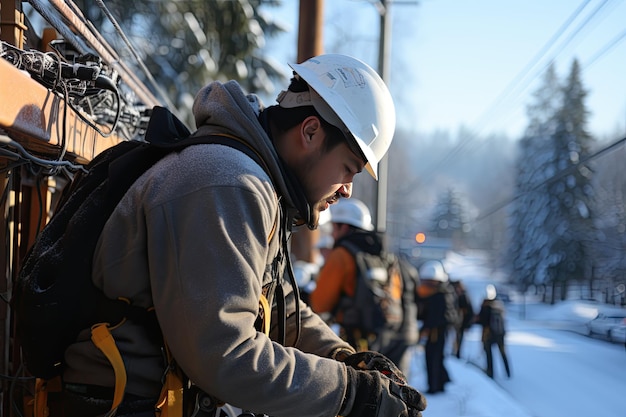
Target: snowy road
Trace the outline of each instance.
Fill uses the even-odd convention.
[[[526,406],[535,417],[584,416],[620,417],[626,416],[626,354],[624,346],[590,338],[577,333],[546,328],[535,322],[511,319],[509,326],[511,330],[507,338],[510,359],[513,369],[513,378],[508,380],[499,377],[498,383],[518,401]],[[505,374],[500,370],[499,376]]]
[[[500,416],[565,417],[626,417],[626,353],[624,345],[587,337],[581,324],[586,318],[580,317],[577,322],[571,310],[580,308],[578,304],[559,307],[541,305],[527,306],[527,319],[520,319],[515,305],[509,305],[507,347],[513,374],[511,380],[506,378],[499,353],[494,348],[495,391],[492,382],[477,369],[484,368],[484,355],[480,341],[480,326],[474,326],[467,332],[462,354],[464,360],[460,361],[453,357],[447,357],[446,363],[453,380],[446,393],[429,398],[429,409],[424,413],[425,417],[461,416],[482,417]],[[422,353],[417,352],[411,379],[418,389],[426,390]],[[504,396],[509,396],[518,407],[512,411],[510,403]],[[568,330],[564,328],[577,329],[582,333]]]

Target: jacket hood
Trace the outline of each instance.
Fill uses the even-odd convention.
[[[285,168],[278,155],[271,139],[259,120],[259,116],[264,107],[259,98],[253,94],[246,95],[237,82],[231,81],[224,83],[216,81],[206,86],[199,91],[195,98],[192,109],[197,129],[191,136],[198,136],[210,134],[229,134],[239,138],[256,150],[265,162],[278,193],[285,201],[287,207],[294,208],[298,207],[296,190],[292,183],[294,178],[287,179]],[[293,217],[297,214],[295,210],[287,216]],[[307,212],[302,215],[307,217]]]

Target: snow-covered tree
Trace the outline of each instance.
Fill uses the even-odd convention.
[[[596,282],[594,286],[596,290],[606,291],[607,296],[615,289],[626,283],[626,235],[626,179],[623,168],[625,151],[622,146],[603,156],[597,161],[593,180],[596,197],[594,208],[594,225],[597,230],[596,237],[591,247],[591,259],[593,259],[593,276]]]
[[[591,136],[586,131],[587,113],[584,103],[586,93],[581,82],[578,62],[574,61],[569,75],[563,86],[559,84],[552,65],[547,71],[542,85],[535,95],[536,101],[528,108],[529,124],[525,136],[521,141],[521,150],[517,165],[516,198],[511,215],[511,242],[510,249],[513,279],[525,287],[532,284],[551,285],[553,289],[560,288],[564,297],[568,283],[574,280],[581,280],[589,270],[589,237],[593,235],[591,170],[581,162],[590,155]],[[552,291],[553,301],[556,294]]]
[[[436,237],[451,239],[458,244],[463,243],[471,228],[468,210],[467,203],[458,192],[451,188],[449,188],[441,194],[440,194],[432,216],[431,225],[431,231]]]
[[[268,38],[286,31],[286,25],[274,19],[272,14],[260,9],[277,6],[280,2],[265,2],[258,0],[223,1],[219,0],[157,1],[133,0],[110,0],[105,4],[123,30],[125,37],[130,40],[155,82],[151,82],[126,45],[125,39],[116,32],[114,27],[95,1],[76,0],[76,4],[112,47],[120,53],[121,59],[154,94],[161,99],[157,86],[186,118],[189,126],[195,126],[190,111],[193,98],[199,89],[212,80],[236,80],[249,92],[261,93],[274,91],[274,82],[286,83],[288,74],[283,67],[272,60],[263,49]]]
[[[547,278],[546,266],[549,255],[550,232],[545,226],[550,216],[549,199],[546,181],[554,175],[553,166],[554,154],[549,140],[556,130],[555,116],[558,109],[560,86],[553,66],[550,66],[545,74],[541,85],[534,95],[536,101],[527,108],[529,124],[521,141],[516,165],[517,171],[515,200],[511,207],[511,233],[510,238],[511,278],[523,288],[533,284],[544,284]]]
[[[561,295],[564,299],[567,284],[575,280],[581,281],[589,270],[588,265],[588,245],[589,237],[593,236],[592,212],[593,188],[591,184],[591,171],[587,165],[580,162],[589,157],[592,139],[586,130],[588,112],[584,104],[586,93],[580,79],[580,68],[578,62],[574,60],[570,73],[562,90],[562,104],[556,116],[556,130],[552,136],[552,142],[554,149],[554,175],[548,186],[550,199],[551,219],[553,237],[550,248],[551,258],[549,269],[553,283],[558,284],[563,291]]]

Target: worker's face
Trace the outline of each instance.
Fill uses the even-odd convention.
[[[326,132],[319,126],[319,128],[304,130],[305,134],[303,140],[307,141],[304,147],[304,156],[299,164],[294,168],[304,189],[305,194],[311,207],[315,225],[318,224],[320,212],[328,209],[330,204],[334,203],[341,197],[347,198],[351,197],[353,177],[364,169],[364,162],[352,152],[346,143],[342,143],[328,151],[323,146],[326,139]]]
[[[336,243],[339,239],[347,234],[351,227],[346,224],[340,223],[332,223],[332,235],[333,239]]]

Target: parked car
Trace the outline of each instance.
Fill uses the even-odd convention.
[[[626,310],[622,312],[599,312],[596,317],[587,323],[588,333],[590,336],[595,335],[599,335],[605,337],[609,340],[620,341],[625,341],[620,335],[624,335],[624,330],[620,328],[626,327]],[[619,338],[621,339],[614,339]]]
[[[500,300],[505,303],[507,303],[511,302],[511,298],[510,296],[509,289],[508,288],[504,286],[496,285],[496,298]]]
[[[626,317],[623,320],[612,328],[609,333],[609,339],[613,342],[624,343],[626,346]]]

